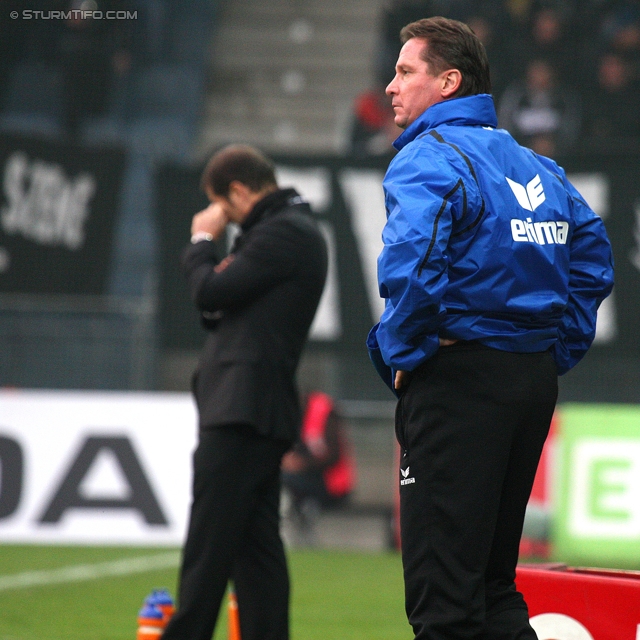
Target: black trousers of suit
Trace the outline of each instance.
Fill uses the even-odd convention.
[[[400,473],[401,538],[405,585],[406,612],[418,640],[536,640],[537,636],[529,624],[527,606],[513,583],[526,506],[557,398],[557,370],[549,352],[528,354],[507,353],[474,343],[464,342],[442,348],[415,371],[397,406],[396,431],[402,450]]]
[[[179,588],[179,606],[163,635],[163,640],[211,640],[228,582],[232,579],[237,594],[242,640],[289,640],[289,581],[285,553],[279,530],[280,462],[290,443],[261,436],[252,427],[245,425],[229,425],[200,432],[198,445],[193,457],[193,495],[187,539],[184,546]]]

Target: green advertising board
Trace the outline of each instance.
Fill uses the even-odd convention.
[[[632,405],[596,404],[568,404],[562,406],[560,412],[560,426],[557,453],[557,484],[554,510],[553,545],[555,558],[568,564],[640,569],[640,407]]]

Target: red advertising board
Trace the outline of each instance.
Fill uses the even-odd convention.
[[[528,605],[531,622],[540,640],[640,640],[640,572],[619,571],[595,569],[573,568],[558,564],[540,565],[518,565],[516,581],[518,588],[523,594]]]

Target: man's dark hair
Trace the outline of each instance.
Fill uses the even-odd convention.
[[[273,162],[258,150],[248,145],[232,145],[222,149],[213,155],[204,169],[201,180],[201,187],[206,193],[209,189],[217,196],[228,197],[230,182],[238,181],[246,186],[253,192],[258,192],[267,187],[277,186],[275,175],[275,168]]]
[[[485,93],[491,93],[491,87],[489,63],[484,46],[468,25],[458,21],[441,17],[433,17],[416,21],[405,26],[399,34],[402,44],[413,38],[423,39],[427,43],[420,57],[428,63],[430,72],[436,75],[448,69],[458,69],[462,76],[461,86],[453,97],[460,97]]]

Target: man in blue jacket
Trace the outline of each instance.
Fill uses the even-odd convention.
[[[395,428],[402,451],[400,474],[402,548],[408,617],[417,639],[442,640],[471,639],[496,640],[535,639],[525,602],[513,583],[525,510],[557,398],[557,377],[579,362],[594,339],[597,308],[613,287],[612,253],[603,224],[553,161],[518,145],[506,131],[499,129],[490,90],[489,67],[483,46],[466,24],[442,18],[430,18],[407,25],[401,32],[402,48],[387,94],[392,98],[396,124],[405,130],[394,143],[399,152],[389,166],[384,185],[388,220],[383,233],[384,247],[378,262],[380,295],[386,300],[383,316],[367,338],[371,358],[384,379],[399,397]]]

